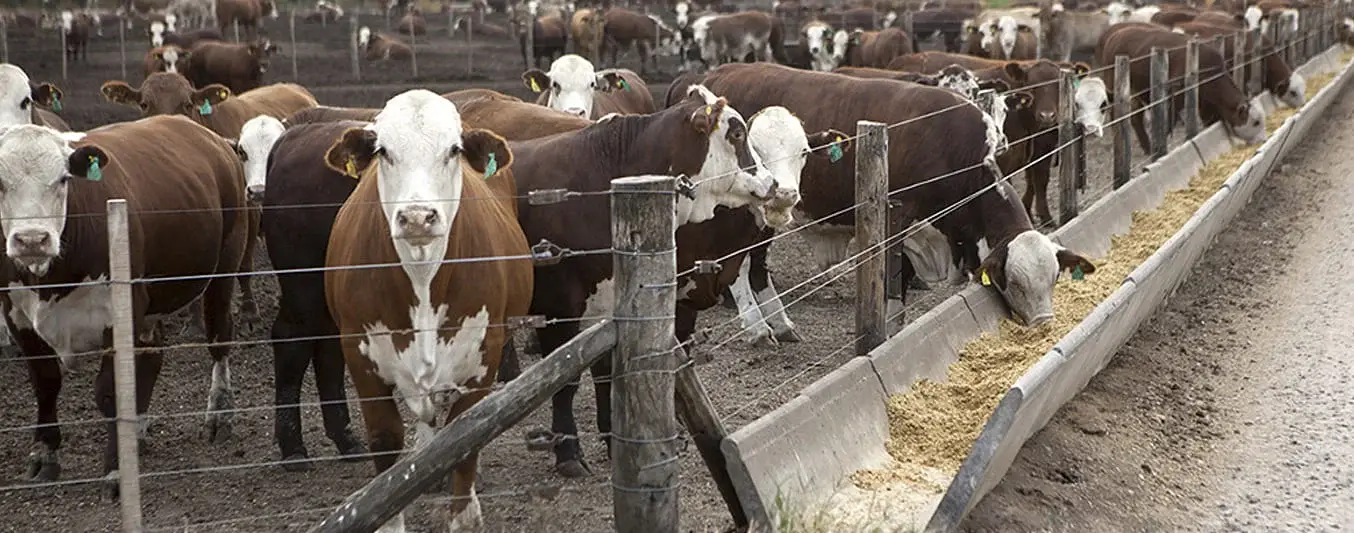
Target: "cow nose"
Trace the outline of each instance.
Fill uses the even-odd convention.
[[[265,190],[265,186],[250,186],[247,190],[249,202],[260,203],[263,199]]]
[[[42,255],[46,255],[51,243],[51,234],[44,230],[28,230],[17,232],[13,237],[13,241],[11,245],[21,256]]]

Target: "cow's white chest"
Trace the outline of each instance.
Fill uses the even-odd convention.
[[[435,309],[425,301],[410,308],[411,323],[414,330],[412,342],[402,351],[396,348],[389,328],[381,321],[365,326],[366,338],[359,345],[360,352],[376,365],[377,374],[388,383],[394,385],[418,420],[420,433],[428,426],[437,426],[438,414],[468,390],[465,385],[473,380],[482,380],[488,371],[483,359],[483,342],[489,322],[487,307],[461,321],[460,328],[453,337],[447,338],[439,331],[447,327],[447,305],[440,305]],[[419,438],[418,445],[427,440]]]
[[[64,370],[72,370],[82,358],[75,355],[104,348],[104,332],[112,326],[112,315],[110,305],[110,288],[106,285],[90,285],[78,287],[64,296],[45,301],[40,298],[37,291],[23,288],[21,283],[9,283],[11,308],[8,315],[18,330],[33,330],[55,351]],[[96,279],[84,278],[85,283],[106,281],[106,275]]]

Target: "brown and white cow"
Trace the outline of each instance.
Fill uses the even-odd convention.
[[[261,41],[248,43],[230,43],[218,41],[202,41],[194,45],[187,56],[186,66],[181,72],[196,87],[205,87],[212,84],[222,84],[238,95],[263,85],[263,76],[268,70],[268,57],[276,51],[276,47],[266,39]]]
[[[0,208],[8,258],[0,265],[0,276],[9,288],[1,300],[8,326],[27,361],[38,405],[35,445],[29,458],[28,475],[36,480],[53,481],[61,472],[57,455],[63,438],[57,418],[57,401],[65,372],[88,359],[87,352],[109,349],[113,316],[108,281],[108,233],[102,222],[108,199],[121,198],[128,202],[132,278],[190,276],[174,283],[144,283],[131,286],[134,331],[137,347],[144,346],[159,317],[174,313],[201,297],[213,366],[207,416],[208,439],[221,443],[230,437],[232,400],[228,356],[234,336],[230,305],[248,234],[242,169],[226,140],[183,117],[159,116],[136,121],[114,124],[83,133],[62,134],[41,126],[23,125],[0,129],[0,167],[10,170],[0,175]],[[164,354],[151,350],[137,352],[137,412],[147,411]],[[111,420],[116,416],[112,367],[105,358],[94,389],[100,413]],[[109,422],[102,473],[117,471],[115,422]],[[229,274],[218,277],[191,278],[203,274]]]
[[[359,48],[365,51],[365,57],[366,61],[389,60],[410,60],[413,54],[411,47],[407,44],[395,37],[379,33],[372,32],[369,27],[363,26],[359,31],[358,42]]]
[[[1167,90],[1174,95],[1174,109],[1183,107],[1183,91],[1177,90],[1183,85],[1185,46],[1192,37],[1149,23],[1123,23],[1110,27],[1101,38],[1096,51],[1097,63],[1102,65],[1113,64],[1115,56],[1146,57],[1154,46],[1168,50],[1171,81]],[[1231,135],[1249,143],[1263,142],[1267,135],[1265,129],[1265,112],[1258,102],[1248,101],[1243,91],[1235,84],[1230,76],[1208,76],[1199,88],[1200,116],[1207,122],[1222,120]],[[1199,72],[1224,72],[1226,62],[1220,51],[1212,45],[1204,44],[1199,47]],[[1150,64],[1146,61],[1133,61],[1130,66],[1130,86],[1133,94],[1145,95],[1150,85]],[[1130,119],[1140,145],[1145,152],[1151,149],[1142,113],[1135,112],[1144,106],[1143,96],[1133,100],[1134,112]],[[1114,86],[1114,76],[1112,70],[1101,74],[1107,86]]]
[[[69,125],[52,111],[60,111],[62,107],[61,101],[62,91],[50,83],[33,83],[24,70],[16,65],[0,62],[0,127],[25,124],[36,124],[50,127],[59,131],[69,131]]]
[[[899,219],[907,224],[919,223],[902,265],[903,286],[920,272],[928,282],[949,278],[952,259],[950,247],[934,233],[937,229],[952,243],[987,243],[993,252],[980,264],[969,264],[976,274],[987,272],[1019,321],[1034,327],[1052,319],[1052,286],[1059,272],[1081,266],[1084,272],[1094,268],[1086,258],[1062,248],[1034,229],[1009,187],[994,187],[1001,178],[995,162],[996,146],[991,146],[989,131],[995,127],[994,120],[954,91],[884,79],[859,79],[837,74],[806,71],[768,64],[719,66],[704,77],[703,82],[741,108],[758,111],[773,105],[795,110],[809,131],[831,129],[853,132],[857,121],[866,119],[899,125],[890,129],[890,191],[914,186],[900,196]],[[802,196],[795,219],[807,221],[832,216],[824,223],[806,231],[824,270],[845,258],[845,245],[855,218],[846,208],[853,204],[854,168],[840,159],[852,157],[844,152],[841,158],[809,159],[801,183]],[[943,215],[940,210],[956,205],[955,211]],[[944,181],[926,180],[955,173]]]
[[[539,94],[536,103],[585,118],[596,119],[611,113],[632,114],[643,114],[655,111],[655,104],[646,83],[635,73],[626,69],[610,69],[597,72],[591,62],[576,54],[567,54],[552,62],[548,72],[543,72],[538,69],[529,69],[522,75],[523,81],[532,92]]]
[[[614,7],[604,11],[605,25],[605,33],[604,50],[610,51],[610,64],[617,67],[619,55],[633,48],[640,58],[640,75],[647,74],[649,63],[658,71],[658,56],[672,56],[677,54],[677,34],[660,19],[653,15],[646,15],[621,7]]]
[[[359,396],[372,452],[394,452],[404,447],[404,424],[393,395],[397,389],[415,417],[415,448],[427,445],[435,430],[490,394],[506,339],[506,319],[525,314],[532,299],[533,268],[526,239],[516,220],[513,156],[503,138],[484,129],[464,130],[454,104],[427,90],[413,90],[391,98],[371,126],[348,129],[324,157],[334,170],[355,169],[359,182],[335,220],[325,265],[338,268],[325,273],[326,300],[341,332],[345,360]],[[450,531],[478,530],[483,521],[475,487],[478,454],[473,454],[454,468]],[[387,453],[373,457],[378,474],[396,463],[397,456]],[[401,268],[345,270],[353,266],[401,262]],[[519,258],[446,264],[438,261],[493,257]],[[383,526],[389,530],[403,531],[402,513]]]
[[[1299,108],[1305,103],[1306,95],[1305,78],[1290,68],[1283,54],[1269,53],[1263,58],[1263,88],[1267,90],[1281,102],[1293,108]],[[1205,38],[1212,38],[1220,35],[1233,36],[1236,32],[1235,27],[1197,22],[1177,23],[1175,31]],[[1223,59],[1229,67],[1233,64],[1226,59],[1233,57],[1235,39],[1224,39]],[[1262,36],[1262,50],[1271,51],[1275,49],[1271,40],[1266,36]],[[1243,79],[1250,79],[1250,69],[1255,66],[1248,61],[1244,68],[1246,72]],[[1252,34],[1248,32],[1245,45],[1247,50],[1251,49]]]
[[[600,11],[586,8],[574,12],[570,22],[570,34],[573,40],[577,53],[590,61],[598,62],[602,60],[601,52],[606,28],[606,20]]]
[[[148,76],[156,72],[163,72],[183,74],[187,72],[188,60],[191,53],[175,45],[165,45],[148,51],[143,61],[144,76]]]

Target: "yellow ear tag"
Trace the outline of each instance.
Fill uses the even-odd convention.
[[[353,178],[358,178],[357,170],[354,157],[350,156],[347,160],[345,166],[345,171],[347,175]]]
[[[530,88],[534,93],[539,93],[541,90],[538,84],[534,78],[530,78]]]
[[[991,280],[986,271],[981,272],[980,282],[982,286],[989,286],[992,284]]]

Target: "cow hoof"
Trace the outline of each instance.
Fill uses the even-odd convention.
[[[529,451],[543,452],[552,451],[555,441],[553,432],[540,428],[536,428],[529,431],[525,437],[526,445]]]
[[[590,470],[582,460],[569,460],[556,464],[556,472],[562,477],[574,479],[587,477],[591,474]]]
[[[29,455],[27,476],[31,481],[38,482],[52,482],[58,480],[61,472],[61,467],[53,452],[36,453]]]
[[[787,342],[791,343],[802,342],[802,337],[793,329],[788,329],[788,330],[775,334],[775,339],[780,342]]]
[[[284,457],[281,465],[284,470],[288,472],[304,472],[314,470],[314,464],[305,452],[298,452]]]
[[[232,431],[232,425],[230,421],[224,414],[218,413],[209,414],[206,429],[206,440],[215,445],[220,445],[226,443],[231,439]]]
[[[359,440],[350,432],[345,432],[346,434],[342,437],[333,441],[341,457],[342,462],[354,463],[363,461],[367,459],[368,450],[363,443]]]

